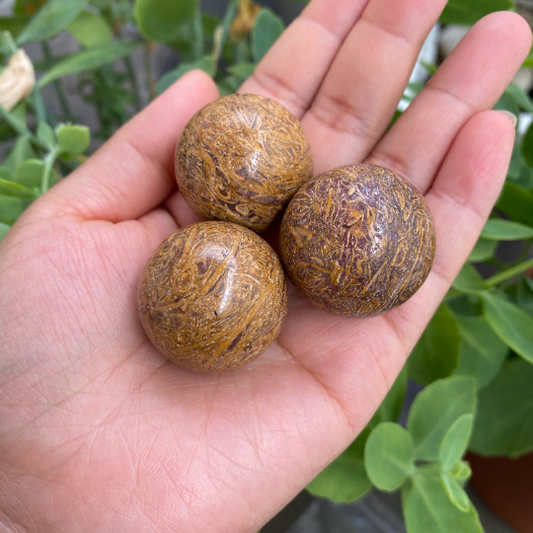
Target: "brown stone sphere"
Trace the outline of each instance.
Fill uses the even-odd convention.
[[[299,121],[280,104],[273,100],[252,94],[233,94],[219,99],[207,105],[194,115],[184,130],[176,150],[175,167],[178,186],[188,204],[195,213],[204,218],[236,223],[257,231],[265,230],[284,208],[304,181],[312,175],[313,163],[309,141]]]
[[[281,226],[280,243],[282,260],[290,278],[298,289],[314,304],[334,314],[355,317],[367,317],[393,309],[403,303],[418,290],[428,275],[434,259],[436,240],[433,219],[423,196],[406,180],[391,170],[371,165],[357,165],[337,168],[315,178],[301,188],[287,208]]]
[[[163,242],[147,262],[141,278],[138,298],[141,321],[150,340],[166,357],[181,366],[196,371],[223,371],[242,366],[260,355],[277,337],[287,310],[287,284],[284,272],[277,255],[265,241],[253,232],[235,224],[220,222],[201,222],[181,229],[170,236]]]

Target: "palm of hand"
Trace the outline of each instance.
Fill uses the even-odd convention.
[[[292,291],[289,315],[278,341],[250,366],[222,375],[196,375],[167,362],[148,342],[137,315],[136,292],[141,270],[158,243],[175,229],[196,219],[177,192],[173,192],[172,155],[176,138],[195,110],[217,96],[211,81],[199,73],[190,74],[123,129],[101,151],[29,210],[3,244],[0,264],[2,343],[1,411],[0,470],[3,520],[14,529],[84,531],[254,531],[352,441],[374,412],[473,245],[501,185],[512,144],[512,125],[502,114],[481,111],[493,103],[529,49],[529,34],[518,17],[501,15],[484,19],[390,132],[382,138],[424,35],[439,13],[434,1],[415,16],[410,0],[397,7],[400,37],[391,33],[392,22],[378,9],[383,0],[372,0],[362,16],[362,1],[331,9],[324,0],[315,0],[270,53],[243,90],[277,98],[301,118],[313,145],[317,171],[364,160],[394,168],[425,192],[437,224],[438,246],[434,270],[416,297],[390,314],[362,321],[337,318],[310,306]],[[385,42],[379,45],[392,56],[367,65],[360,55],[358,64],[352,58],[358,39],[371,38],[377,32]],[[387,88],[361,82],[354,93],[355,80],[390,63],[394,79]],[[467,72],[466,57],[476,58],[484,83]],[[417,35],[402,38],[417,18]],[[498,76],[482,67],[490,62]],[[314,45],[301,41],[312,34]]]

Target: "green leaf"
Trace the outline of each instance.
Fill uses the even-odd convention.
[[[456,316],[461,338],[460,354],[457,367],[452,375],[461,375],[475,377],[478,387],[482,387],[488,384],[499,371],[507,355],[509,349],[492,330],[484,317],[478,317]]]
[[[467,512],[472,506],[467,494],[457,481],[452,477],[445,473],[441,474],[441,481],[444,489],[449,498],[450,502],[458,509],[463,512]]]
[[[408,375],[407,370],[407,365],[404,366],[394,382],[391,388],[377,410],[368,426],[374,427],[381,422],[395,422],[399,417],[403,404],[407,387],[407,379]]]
[[[112,42],[113,38],[112,30],[109,24],[103,17],[89,11],[82,11],[76,19],[71,22],[67,29],[81,45],[88,48],[105,44]]]
[[[464,414],[454,422],[446,433],[441,443],[439,451],[439,462],[441,463],[443,470],[451,470],[457,462],[461,460],[466,451],[472,430],[473,422],[473,414]]]
[[[56,129],[56,134],[59,148],[61,153],[66,153],[70,155],[79,155],[84,153],[90,144],[90,132],[89,128],[85,126],[65,124],[60,124]]]
[[[479,238],[477,242],[469,256],[468,261],[471,262],[482,262],[492,258],[496,250],[498,243],[497,241]]]
[[[215,66],[214,60],[212,56],[205,56],[198,61],[182,64],[177,68],[165,74],[159,81],[157,85],[157,89],[158,95],[162,93],[186,73],[195,69],[200,69],[212,76],[214,74]]]
[[[458,461],[454,466],[451,471],[451,476],[459,482],[463,483],[467,481],[471,477],[472,473],[471,467],[467,461]]]
[[[4,180],[10,181],[14,181],[13,176],[9,168],[5,166],[0,166],[0,178]]]
[[[54,133],[51,127],[48,123],[44,122],[39,122],[37,129],[37,135],[38,139],[48,147],[52,148],[56,145],[56,141]]]
[[[528,55],[524,61],[524,62],[522,65],[522,67],[533,67],[533,45]]]
[[[22,198],[17,198],[0,194],[0,222],[5,224],[12,225],[19,217],[24,210],[24,206]]]
[[[491,12],[498,11],[507,10],[514,5],[513,0],[449,0],[444,10],[441,15],[440,20],[443,24],[473,25],[478,20]]]
[[[381,490],[388,491],[393,491],[397,489],[403,484],[414,468],[413,459],[413,442],[409,432],[396,423],[384,422],[375,427],[366,441],[364,457],[365,467],[368,477],[374,486]]]
[[[42,177],[44,170],[44,162],[38,159],[29,159],[22,162],[17,169],[14,180],[30,189],[40,189],[42,181]]]
[[[9,112],[0,107],[4,120],[1,124],[6,126],[9,132],[14,132],[20,135],[27,135],[28,131],[26,123],[27,119],[27,108],[26,101],[22,100]]]
[[[35,192],[20,184],[0,178],[0,194],[6,196],[10,196],[18,198],[30,198],[34,199],[36,197]]]
[[[503,342],[519,355],[529,362],[533,364],[533,318],[521,309],[500,296],[491,292],[480,293],[483,304],[484,315],[487,321],[493,330]]]
[[[9,170],[11,174],[15,174],[16,170],[22,161],[28,159],[35,157],[35,153],[33,150],[29,136],[22,136],[17,139],[14,146],[9,154],[5,160],[4,164]]]
[[[488,239],[508,241],[526,239],[533,237],[533,228],[519,223],[501,219],[489,219],[485,225],[481,233],[481,237]]]
[[[529,166],[533,168],[533,122],[532,122],[524,136],[522,144],[522,153],[524,158]]]
[[[493,107],[494,110],[505,110],[510,112],[517,116],[520,112],[520,110],[514,99],[508,94],[504,92]]]
[[[69,74],[84,72],[97,68],[129,55],[140,46],[140,43],[112,42],[106,45],[91,48],[65,58],[59,62],[46,73],[38,82],[38,86],[41,88],[55,80]]]
[[[533,112],[533,105],[528,95],[518,86],[514,83],[511,82],[505,91],[508,94],[514,99],[519,108],[527,112]]]
[[[519,307],[533,316],[533,280],[527,277],[523,277],[518,281],[517,288],[517,303]]]
[[[482,455],[508,455],[512,457],[533,451],[533,365],[517,358],[506,363],[496,378],[484,389],[479,393],[479,402],[470,449]]]
[[[408,416],[407,427],[413,438],[415,449],[415,460],[434,461],[438,459],[440,445],[447,431],[455,421],[464,414],[473,414],[475,410],[475,380],[465,376],[455,376],[433,382],[418,394],[412,405]]]
[[[416,381],[426,385],[438,379],[449,376],[457,365],[461,340],[456,319],[446,304],[442,303],[437,310],[411,354],[408,361],[409,376]]]
[[[506,182],[497,203],[497,207],[507,214],[513,221],[528,225],[533,227],[533,194],[514,183]],[[533,146],[530,148],[533,150]]]
[[[228,71],[234,76],[244,81],[252,75],[255,69],[256,65],[253,63],[246,62],[242,62],[228,67]]]
[[[372,485],[367,476],[364,466],[364,447],[371,429],[365,428],[353,443],[337,458],[318,475],[306,488],[315,496],[328,498],[336,502],[348,502],[353,501],[362,497],[371,489]]]
[[[180,28],[183,24],[191,20],[194,16],[199,0],[135,0],[134,16],[141,31],[146,38],[153,41],[163,43],[167,43],[174,40],[179,36]]]
[[[255,62],[259,62],[266,54],[271,47],[284,31],[284,24],[281,18],[267,8],[262,8],[257,16],[251,32],[251,51]]]
[[[440,476],[427,476],[417,475],[411,488],[404,496],[403,501],[404,516],[408,533],[484,533],[475,508],[471,505],[467,512],[462,511],[452,504],[443,486]]]
[[[521,146],[521,139],[515,139],[511,159],[509,165],[507,176],[509,179],[514,181],[519,179],[519,177],[522,171],[522,167],[525,166],[527,167],[527,164],[522,153]]]
[[[88,0],[49,0],[30,20],[26,26],[18,36],[17,41],[18,45],[34,41],[43,41],[56,35],[67,28],[67,27],[84,9],[88,3]]]
[[[19,136],[25,136],[29,133],[25,122],[21,121],[18,117],[15,116],[13,112],[8,112],[0,103],[0,113],[5,120],[9,125],[13,131],[19,134]]]
[[[468,264],[464,264],[452,285],[453,288],[462,292],[469,293],[473,293],[487,289],[487,286],[475,268]]]
[[[7,233],[11,228],[12,227],[2,222],[0,222],[0,242],[2,241],[7,234]]]

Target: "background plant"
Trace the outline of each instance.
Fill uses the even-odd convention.
[[[463,455],[469,449],[483,455],[506,455],[514,458],[533,450],[533,282],[526,274],[533,266],[533,126],[523,135],[518,135],[505,186],[474,250],[373,419],[352,445],[308,486],[312,493],[339,501],[352,501],[365,495],[373,487],[386,491],[400,490],[408,533],[461,531],[466,533],[483,531],[477,513],[463,488],[472,472]],[[22,45],[38,43],[43,59],[33,65],[39,76],[32,92],[9,111],[0,107],[0,139],[11,146],[0,167],[0,240],[32,201],[80,164],[97,143],[90,145],[89,127],[77,124],[76,108],[71,109],[64,85],[65,76],[77,76],[77,93],[94,107],[100,125],[91,136],[105,140],[144,105],[191,69],[201,68],[214,78],[222,95],[236,91],[285,28],[278,15],[247,0],[231,0],[222,18],[201,10],[199,0],[48,0],[16,0],[12,16],[0,19],[0,56],[4,66]],[[512,0],[449,0],[440,22],[470,24],[492,11],[517,8]],[[531,97],[512,83],[495,107],[516,113],[533,111]],[[162,46],[178,54],[177,67],[160,76],[154,74],[153,57]],[[49,40],[66,31],[78,42],[78,52],[64,56],[54,56]],[[398,423],[409,380],[424,387],[410,407],[404,428]],[[498,251],[504,241],[517,241],[521,251],[513,262],[502,261]],[[61,110],[54,113],[41,94],[45,87],[54,92]],[[411,84],[404,99],[410,100],[423,86]],[[139,76],[133,61],[141,55],[144,76]],[[430,76],[437,67],[425,64]],[[533,54],[524,65],[533,67]]]

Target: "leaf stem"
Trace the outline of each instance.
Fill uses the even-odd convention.
[[[153,74],[152,61],[152,54],[155,46],[153,42],[150,41],[146,43],[144,53],[144,64],[148,85],[150,100],[156,99],[157,94],[157,86],[156,81]]]
[[[213,56],[215,67],[213,77],[215,76],[218,68],[218,63],[228,36],[231,24],[236,15],[239,3],[239,0],[231,0],[227,8],[221,25],[215,33],[215,40],[213,50]]]
[[[14,40],[10,32],[8,31],[3,31],[2,34],[2,39],[6,45],[9,52],[13,55],[18,51],[18,49]]]
[[[47,116],[46,107],[43,100],[42,95],[40,91],[40,88],[36,85],[33,90],[32,94],[33,98],[33,105],[34,109],[38,122],[47,122]]]
[[[533,267],[533,258],[523,262],[493,276],[485,280],[486,286],[492,287],[499,283],[503,281],[511,278]]]
[[[65,94],[61,84],[61,80],[55,80],[52,82],[55,90],[65,119],[71,122],[73,121],[73,116]],[[49,45],[47,41],[42,41],[41,44],[45,59],[47,68],[50,68],[53,60],[53,56]]]
[[[123,58],[126,68],[128,77],[129,77],[131,85],[137,100],[137,110],[141,111],[142,107],[142,101],[140,88],[138,83],[130,56],[127,56]]]
[[[199,60],[203,57],[204,53],[204,38],[202,20],[202,13],[200,3],[198,3],[195,14],[193,22],[193,49],[194,59]]]
[[[2,115],[8,124],[20,135],[31,135],[31,134],[25,125],[20,122],[9,112],[0,104],[0,115]]]
[[[47,192],[49,188],[51,172],[56,159],[59,154],[59,148],[55,147],[48,153],[44,160],[45,165],[44,166],[44,170],[42,179],[41,190],[41,195]]]
[[[14,118],[12,114],[7,111],[4,107],[0,105],[0,114],[20,136],[28,137],[33,143],[43,149],[49,148],[29,130],[26,125],[20,122]]]

